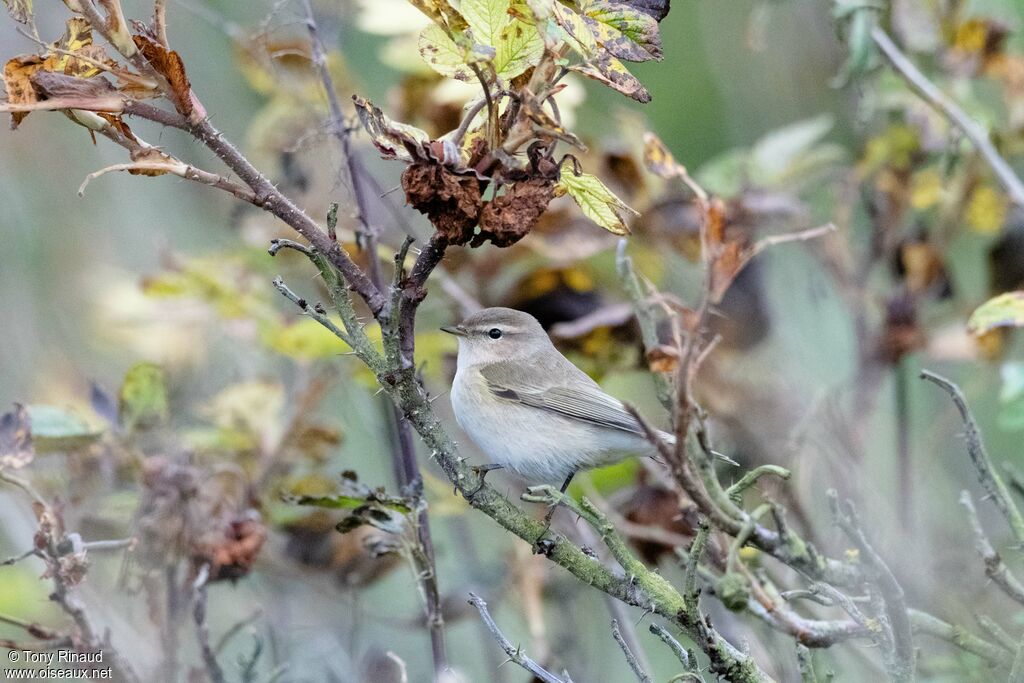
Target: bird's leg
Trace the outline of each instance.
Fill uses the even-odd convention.
[[[470,470],[479,476],[479,482],[475,489],[464,496],[468,501],[472,501],[473,497],[482,490],[485,484],[486,475],[491,471],[504,468],[504,466],[496,463],[487,463],[487,464],[476,466],[470,466]]]
[[[544,536],[549,532],[553,516],[558,506],[557,503],[550,507],[544,518],[544,529],[534,544],[534,550],[535,554],[546,554],[546,550],[543,546],[543,542]],[[560,493],[564,495],[576,473],[575,471],[569,474],[563,483],[560,488]]]

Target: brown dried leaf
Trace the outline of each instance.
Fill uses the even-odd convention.
[[[554,181],[547,179],[532,179],[516,182],[506,187],[505,192],[485,204],[480,214],[480,234],[473,239],[472,246],[478,246],[488,240],[498,247],[510,246],[527,235],[543,213],[554,195]]]
[[[38,94],[44,95],[46,99],[63,98],[84,98],[82,99],[116,97],[117,92],[111,83],[102,78],[93,78],[87,79],[75,76],[41,70],[32,74],[30,79]]]
[[[236,517],[227,521],[219,531],[209,534],[191,549],[191,559],[194,573],[205,564],[210,566],[209,582],[227,579],[234,581],[248,574],[256,560],[267,537],[267,529],[256,510],[247,510]]]
[[[663,373],[674,372],[678,366],[679,358],[679,351],[675,346],[661,345],[655,347],[648,349],[645,355],[649,367],[652,372]]]
[[[155,70],[167,79],[172,91],[172,102],[179,113],[187,117],[193,115],[194,107],[191,92],[191,86],[185,71],[184,64],[177,52],[165,48],[150,38],[136,34],[133,38],[135,44]]]
[[[402,174],[402,184],[408,203],[429,218],[437,231],[445,235],[451,244],[464,244],[471,239],[481,210],[481,197],[480,182],[473,176],[457,175],[439,164],[432,162],[419,162],[410,165]]]
[[[12,104],[34,104],[39,100],[31,81],[31,75],[42,69],[44,58],[34,55],[24,55],[13,58],[6,63],[4,69],[4,81],[7,93],[7,99]],[[29,112],[11,112],[12,128],[16,128]]]
[[[35,452],[33,445],[29,416],[25,407],[20,404],[15,404],[14,409],[0,416],[0,469],[8,468],[17,469],[28,465],[34,457]]]

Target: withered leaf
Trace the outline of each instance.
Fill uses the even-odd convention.
[[[506,247],[512,245],[527,235],[537,222],[554,196],[554,180],[539,178],[516,182],[506,187],[505,192],[485,204],[480,214],[480,234],[473,239],[473,246],[478,246],[488,239],[497,247]]]
[[[383,114],[382,110],[364,98],[357,96],[352,97],[361,123],[369,134],[373,143],[385,158],[407,160],[419,160],[429,158],[426,149],[430,142],[430,136],[424,131],[411,125],[395,122]]]
[[[623,94],[641,103],[649,103],[652,99],[649,92],[636,77],[631,74],[621,62],[610,54],[605,53],[598,56],[587,62],[570,66],[569,68],[587,77],[602,83]]]
[[[161,45],[147,37],[140,35],[134,35],[133,39],[139,50],[156,71],[166,78],[171,87],[172,93],[172,102],[179,113],[187,117],[192,115],[194,108],[191,93],[191,86],[185,71],[184,63],[176,51],[166,49]]]
[[[32,0],[4,0],[4,3],[7,8],[9,13],[14,20],[20,23],[28,24],[32,21],[33,4]]]
[[[44,58],[34,55],[25,55],[12,58],[4,65],[4,81],[7,93],[7,99],[12,104],[31,104],[37,102],[39,99],[31,81],[31,75],[42,69]],[[12,128],[16,128],[29,112],[11,112]]]
[[[76,17],[66,21],[65,34],[52,45],[50,53],[43,65],[44,70],[84,78],[89,78],[98,74],[106,67],[117,66],[107,55],[102,47],[93,45],[92,27],[84,18]]]
[[[654,18],[656,21],[661,22],[668,14],[670,10],[670,0],[620,0],[619,4],[623,4],[640,11]]]
[[[651,173],[666,179],[685,175],[685,168],[677,162],[672,154],[660,139],[654,134],[646,131],[643,138],[644,144],[644,164]]]
[[[447,237],[451,244],[464,244],[471,240],[481,209],[481,194],[480,183],[475,176],[456,174],[436,162],[419,162],[409,166],[402,174],[402,185],[408,202],[419,211],[428,216],[436,230]]]
[[[14,409],[0,416],[0,469],[8,468],[15,469],[28,465],[34,457],[35,453],[32,438],[29,415],[24,406],[20,404],[15,404]]]
[[[93,98],[108,97],[116,94],[116,90],[110,82],[102,78],[96,78],[86,79],[61,73],[54,73],[47,71],[37,71],[31,75],[30,79],[39,94],[44,95],[47,99],[60,98]]]
[[[621,59],[638,62],[662,59],[662,49],[661,38],[657,21],[651,16],[624,4],[600,0],[587,6],[584,12],[584,20],[590,28],[600,45],[612,55]]]
[[[648,349],[646,353],[646,359],[649,367],[652,372],[663,373],[674,372],[678,365],[679,359],[679,353],[677,348],[673,346],[660,345],[655,347]]]

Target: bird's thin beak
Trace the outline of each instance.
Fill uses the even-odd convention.
[[[462,337],[466,336],[467,332],[465,328],[460,325],[454,326],[444,326],[439,329],[444,332],[457,336]]]

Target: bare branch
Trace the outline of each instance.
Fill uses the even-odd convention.
[[[1019,603],[1024,604],[1024,587],[1006,565],[987,537],[979,519],[970,494],[966,491],[961,491],[960,502],[965,509],[975,538],[975,546],[984,563],[986,575],[1008,595]]]
[[[977,471],[981,485],[1008,522],[1018,544],[1024,546],[1024,518],[1013,500],[1009,490],[999,473],[994,470],[976,422],[959,387],[948,379],[923,369],[920,376],[942,388],[951,397],[963,420],[969,456]]]
[[[618,621],[614,619],[611,622],[611,629],[612,635],[616,642],[622,650],[625,658],[628,664],[638,680],[642,683],[653,683],[652,679],[643,669],[636,657],[632,652],[623,637],[620,631]]]
[[[523,668],[545,683],[567,683],[565,679],[557,677],[546,670],[522,652],[521,648],[513,645],[504,635],[491,616],[487,608],[487,603],[475,594],[471,593],[468,602],[476,608],[487,627],[512,662]]]

